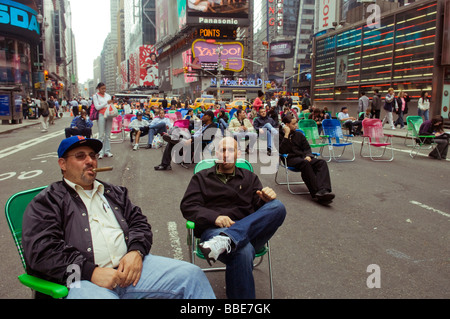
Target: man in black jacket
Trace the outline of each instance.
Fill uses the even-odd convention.
[[[282,121],[284,124],[280,133],[280,154],[288,154],[287,161],[288,166],[293,167],[301,171],[303,181],[304,181],[312,197],[317,198],[319,202],[325,203],[330,202],[334,199],[335,195],[331,191],[331,184],[329,172],[327,164],[324,160],[315,158],[312,152],[309,144],[305,136],[301,132],[295,131],[298,127],[296,118],[289,114],[284,117]]]
[[[214,294],[209,283],[200,268],[188,263],[149,254],[152,243],[151,227],[148,223],[140,208],[131,203],[126,188],[112,185],[96,180],[96,173],[98,154],[103,144],[98,140],[77,136],[73,136],[62,141],[58,149],[59,163],[63,176],[63,181],[54,183],[34,198],[24,213],[22,242],[28,273],[47,280],[67,285],[70,289],[67,298],[79,298],[83,299],[98,298],[104,299],[115,298],[214,298]]]
[[[235,163],[239,153],[236,140],[231,137],[225,137],[219,143],[216,153],[218,161],[214,167],[200,171],[193,176],[182,200],[180,207],[183,215],[187,220],[195,222],[195,235],[201,239],[200,247],[209,264],[218,260],[226,263],[226,287],[228,299],[255,299],[255,289],[252,271],[255,251],[263,247],[285,220],[286,211],[284,206],[276,197],[276,193],[269,187],[263,188],[258,176],[248,170],[236,167]]]
[[[168,143],[164,151],[160,165],[154,167],[154,169],[158,171],[167,170],[171,170],[172,155],[176,154],[175,162],[180,164],[187,169],[187,164],[192,162],[196,163],[200,161],[200,153],[215,137],[217,130],[217,125],[213,123],[214,115],[213,111],[206,111],[202,118],[202,127],[198,129],[190,139],[181,139],[182,135],[175,136],[165,135],[163,137]],[[184,160],[186,156],[187,156],[186,164]]]

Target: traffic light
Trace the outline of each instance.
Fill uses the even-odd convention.
[[[184,73],[188,73],[188,71],[189,71],[187,66],[186,66],[182,69],[184,69]]]
[[[46,70],[44,70],[44,81],[48,81],[49,79],[49,72]]]

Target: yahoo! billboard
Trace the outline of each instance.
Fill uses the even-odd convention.
[[[192,46],[193,58],[194,62],[191,64],[197,65],[201,65],[204,70],[207,66],[214,65],[215,70],[217,67],[219,56],[218,49],[221,44],[222,47],[220,57],[224,69],[230,71],[239,72],[243,70],[244,66],[244,62],[243,58],[244,52],[243,44],[239,42],[208,42],[202,39],[195,40]]]

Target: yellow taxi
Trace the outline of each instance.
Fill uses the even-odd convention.
[[[197,108],[203,105],[207,107],[207,109],[209,109],[215,105],[215,99],[213,98],[197,98],[194,103],[193,108]]]
[[[302,109],[302,106],[299,101],[295,101],[295,99],[292,103],[292,104],[291,108],[296,110],[297,113],[300,113]]]
[[[231,109],[235,108],[237,109],[240,105],[245,111],[245,109],[253,107],[251,106],[253,105],[245,100],[234,100],[226,105],[227,110],[231,110]]]
[[[156,107],[162,105],[162,100],[163,102],[164,98],[157,97],[150,99],[149,106],[151,107],[155,106]]]

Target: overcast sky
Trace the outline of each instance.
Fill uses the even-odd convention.
[[[93,62],[101,53],[105,39],[110,31],[110,0],[70,0],[72,15],[72,28],[75,36],[77,52],[78,72],[79,82],[83,83],[89,79],[93,79]]]

